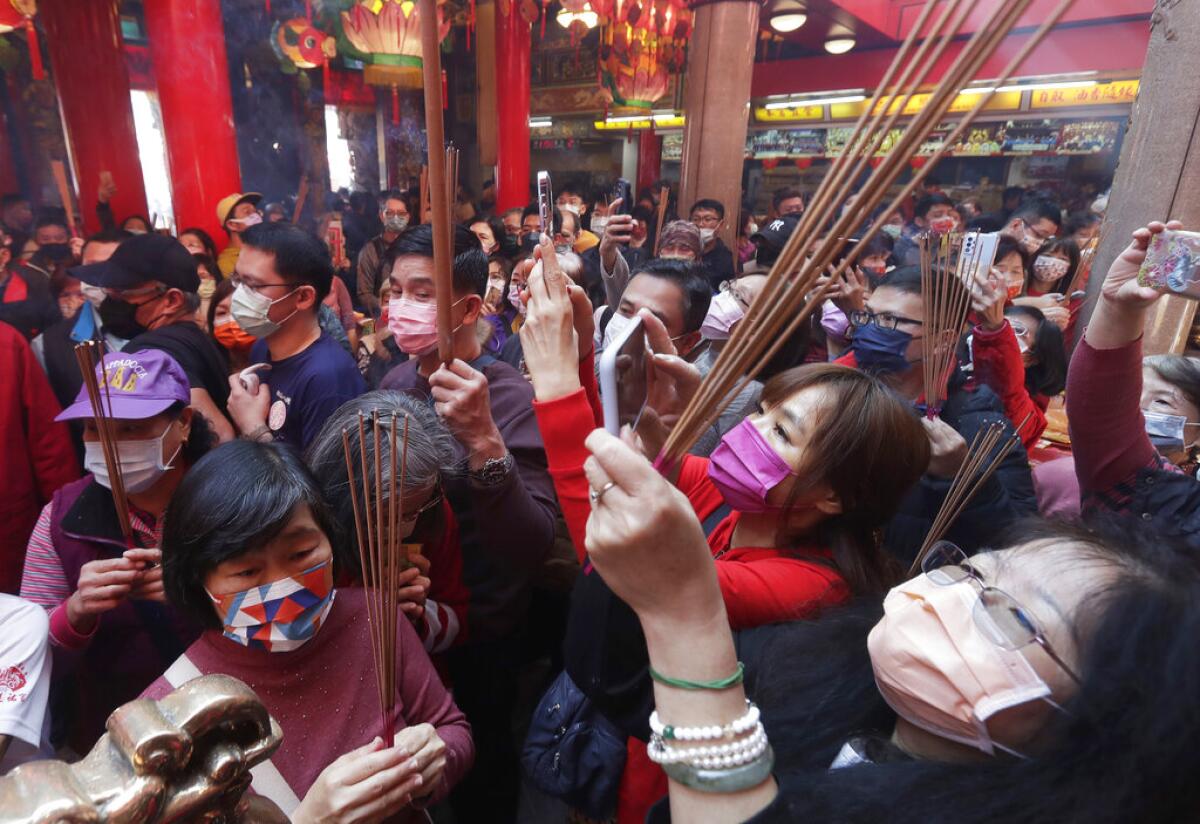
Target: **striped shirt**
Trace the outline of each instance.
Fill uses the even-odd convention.
[[[60,559],[51,539],[52,501],[44,506],[28,542],[20,592],[20,596],[48,610],[52,610],[63,602],[72,594]],[[161,545],[161,519],[155,519],[151,514],[129,507],[130,522],[139,544],[146,547],[156,547]]]

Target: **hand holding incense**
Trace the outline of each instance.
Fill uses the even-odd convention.
[[[136,547],[129,515],[128,504],[119,456],[118,441],[112,413],[111,393],[107,372],[104,367],[105,345],[99,341],[89,340],[76,345],[75,352],[93,415],[108,474],[110,488],[119,525],[128,549]]]

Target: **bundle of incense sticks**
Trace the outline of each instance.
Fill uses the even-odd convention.
[[[398,575],[408,564],[405,546],[399,538],[398,528],[403,509],[403,492],[405,487],[409,423],[406,415],[402,432],[398,433],[396,416],[392,415],[389,427],[381,427],[379,413],[375,412],[369,419],[360,413],[358,421],[358,459],[352,453],[349,430],[343,430],[342,437],[366,605],[382,724],[387,745],[393,746],[395,731],[394,711],[396,702],[396,642],[399,618]],[[374,462],[368,461],[366,446],[368,420],[374,451]],[[383,471],[383,454],[385,441],[388,445],[388,471]]]
[[[1029,420],[1028,414],[1009,436],[1004,435],[1005,426],[1003,421],[992,422],[978,431],[972,441],[963,462],[955,476],[930,529],[909,571],[910,576],[918,574],[925,557],[933,545],[940,541],[973,497],[992,476],[1000,464],[1020,441],[1020,432]]]
[[[443,151],[444,139],[440,50],[438,44],[438,22],[436,0],[419,0],[422,58],[424,103],[428,156],[428,189],[431,203],[434,255],[434,277],[437,306],[438,354],[442,363],[449,363],[453,358],[451,308],[452,304],[453,224],[452,210],[457,186],[457,150],[447,149]]]
[[[1069,298],[1071,294],[1085,287],[1090,275],[1090,271],[1101,237],[1098,233],[1080,247],[1080,261],[1076,271],[1069,285],[1063,295]]]
[[[662,230],[668,205],[670,191],[669,187],[661,187],[659,193],[659,201],[657,209],[654,254],[657,257],[661,248],[661,242]]]
[[[107,371],[104,367],[105,346],[101,341],[89,340],[76,344],[75,353],[89,401],[94,414],[94,419],[105,461],[118,521],[127,546],[133,549],[135,545],[118,451],[118,442],[113,421],[110,384]]]
[[[970,83],[1029,6],[1032,0],[997,2],[934,85],[933,80],[950,56],[945,54],[979,0],[928,0],[851,132],[842,152],[835,158],[772,270],[761,294],[737,326],[718,359],[669,436],[662,458],[669,463],[678,460],[719,415],[726,403],[746,385],[809,317],[880,229],[878,220],[859,236],[857,232],[886,200],[885,213],[898,210],[991,99],[992,89],[1003,85],[1074,1],[1062,0],[1020,47],[987,89],[981,90],[974,108],[963,116],[934,153],[893,198],[888,199],[889,188],[909,169],[909,162],[934,129],[943,123],[958,92]],[[922,91],[922,106],[885,155],[878,153],[914,94],[933,85],[927,99]],[[837,263],[847,237],[858,236],[861,240]],[[817,288],[817,281],[833,263],[833,277]],[[850,207],[842,210],[851,193],[859,195]]]
[[[976,234],[967,238],[975,241],[964,244],[963,235],[927,233],[918,238],[924,314],[924,343],[923,372],[926,414],[931,418],[938,416],[946,399],[948,381],[955,364],[955,348],[970,309],[971,285],[970,280],[979,262],[981,245]]]

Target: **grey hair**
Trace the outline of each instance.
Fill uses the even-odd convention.
[[[355,492],[362,498],[362,477],[360,463],[359,414],[365,419],[362,449],[366,456],[368,493],[373,496],[375,491],[371,485],[377,453],[385,482],[380,494],[389,495],[394,477],[390,441],[391,421],[396,418],[398,450],[406,419],[408,423],[407,453],[404,469],[405,493],[434,487],[457,472],[457,443],[427,402],[403,392],[375,390],[346,402],[329,417],[306,451],[306,461],[319,482],[330,509],[343,534],[336,543],[342,560],[351,569],[357,569],[358,564],[354,517],[349,487],[351,481],[355,482]],[[348,435],[354,478],[348,478],[343,441],[343,430]],[[380,442],[376,445],[371,420],[375,413],[379,414]]]

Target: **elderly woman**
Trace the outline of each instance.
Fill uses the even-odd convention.
[[[368,393],[344,404],[328,419],[306,453],[307,462],[317,478],[336,522],[346,527],[335,542],[334,551],[341,568],[348,578],[361,578],[350,483],[361,496],[363,480],[357,462],[360,458],[359,415],[368,420],[363,443],[368,467],[367,494],[375,495],[372,480],[377,452],[383,478],[399,476],[401,468],[393,466],[389,442],[376,443],[370,419],[378,413],[381,429],[390,432],[391,420],[397,420],[398,433],[408,426],[399,532],[413,566],[400,573],[398,580],[400,606],[415,627],[428,653],[442,652],[465,637],[468,592],[461,579],[462,563],[455,517],[442,492],[442,477],[455,471],[454,440],[430,406],[405,393],[381,390]],[[355,472],[350,478],[344,457],[342,432],[348,433]]]

